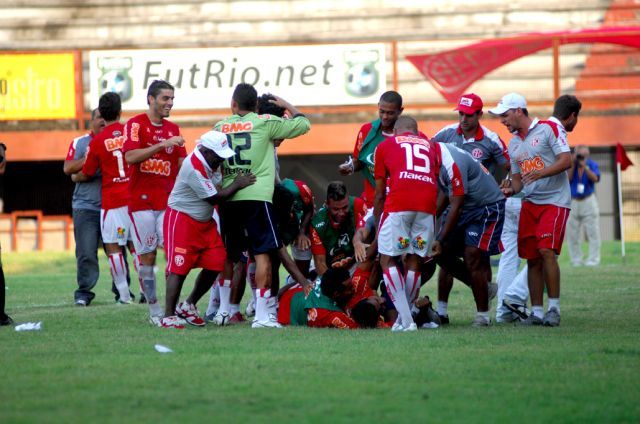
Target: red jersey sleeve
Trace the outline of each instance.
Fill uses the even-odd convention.
[[[311,227],[311,250],[312,254],[317,255],[326,255],[326,250],[315,228]]]
[[[87,156],[81,172],[87,176],[94,176],[100,166],[99,153],[100,147],[103,143],[96,143],[95,140],[91,142],[87,148]]]
[[[310,206],[313,205],[314,200],[313,199],[313,195],[310,188],[303,182],[298,180],[293,180],[296,185],[300,193],[301,198],[303,202],[306,206]]]
[[[66,160],[74,160],[75,158],[76,147],[76,142],[74,139],[70,144],[67,154],[65,161]]]
[[[386,140],[379,144],[375,152],[374,167],[374,177],[376,180],[381,179],[385,179],[387,176],[387,171],[385,167],[384,159],[385,155],[384,154],[386,144],[387,146]]]
[[[360,130],[357,136],[356,142],[354,147],[353,158],[357,159],[360,151],[362,147],[363,143],[371,128],[371,123],[366,123],[368,124],[363,125]]]
[[[358,197],[354,199],[354,212],[355,222],[356,224],[361,221],[363,221],[368,209],[365,203],[362,199]]]
[[[131,119],[126,123],[124,128],[125,142],[122,150],[123,153],[140,148],[140,139],[141,127],[140,123]]]

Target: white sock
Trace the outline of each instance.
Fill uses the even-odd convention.
[[[114,283],[119,293],[120,299],[121,301],[126,302],[130,301],[131,299],[127,282],[126,275],[126,268],[123,256],[121,252],[116,252],[118,253],[109,254],[109,265]]]
[[[532,306],[532,314],[537,317],[541,319],[543,319],[544,316],[543,311],[543,306]]]
[[[408,270],[405,279],[405,291],[407,298],[408,303],[411,305],[416,298],[420,289],[420,283],[421,273],[416,271]]]
[[[383,272],[386,289],[399,315],[404,327],[407,327],[414,322],[407,299],[404,286],[405,286],[402,275],[399,274],[398,269],[394,266],[393,266]]]
[[[240,305],[238,304],[230,304],[229,309],[229,314],[232,315],[233,315],[239,312],[240,310]]]
[[[438,315],[442,316],[446,316],[448,313],[448,302],[440,301],[438,301],[437,310]]]
[[[220,305],[219,278],[213,284],[210,293],[209,303],[207,308],[206,315],[215,315],[219,309]]]
[[[556,308],[556,309],[559,315],[560,311],[560,299],[558,298],[548,298],[548,310],[553,309],[551,308]]]
[[[220,304],[219,313],[223,313],[225,312],[229,313],[229,309],[231,289],[231,280],[225,279],[219,284],[220,298]]]
[[[267,301],[271,296],[271,291],[268,289],[255,289],[256,299],[256,305],[255,320],[263,322],[268,320],[269,318],[268,316]]]

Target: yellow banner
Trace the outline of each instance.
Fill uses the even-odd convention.
[[[0,54],[0,120],[70,119],[75,118],[76,110],[75,77],[74,57],[73,53],[61,53],[49,54]]]

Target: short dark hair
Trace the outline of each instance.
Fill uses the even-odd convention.
[[[354,306],[351,311],[351,315],[354,320],[360,327],[365,328],[376,328],[378,321],[378,313],[374,305],[370,303],[367,299],[363,299]]]
[[[394,128],[398,130],[410,131],[414,134],[418,134],[418,126],[417,121],[413,118],[407,115],[401,115],[395,122]]]
[[[553,115],[556,118],[560,120],[564,120],[570,117],[573,112],[577,116],[581,110],[582,104],[577,97],[573,95],[566,94],[557,98],[554,104]]]
[[[402,108],[403,102],[402,96],[397,92],[395,91],[388,91],[384,93],[383,93],[381,97],[380,98],[380,102],[389,103],[396,105],[398,109]]]
[[[526,108],[521,108],[522,113],[526,116],[528,117],[529,115],[528,109]]]
[[[235,88],[232,97],[233,100],[237,103],[240,110],[249,111],[255,111],[257,108],[257,104],[258,98],[256,89],[250,84],[244,83],[239,83]]]
[[[333,181],[328,184],[327,190],[327,200],[340,200],[344,199],[347,195],[347,189],[345,183],[342,181]]]
[[[121,113],[121,98],[117,93],[113,92],[107,92],[100,97],[98,109],[103,119],[108,122],[115,121]]]
[[[154,100],[163,89],[167,89],[175,91],[175,88],[169,83],[163,80],[154,80],[148,88],[147,97],[147,104],[149,104],[148,96],[152,96]]]
[[[336,294],[343,292],[345,288],[343,282],[350,278],[350,274],[346,269],[338,268],[329,268],[323,275],[321,279],[321,292],[326,296],[333,300]]]
[[[266,93],[261,95],[258,99],[258,114],[267,114],[282,117],[284,116],[286,109],[276,105],[268,100],[275,100],[275,96],[269,93]]]

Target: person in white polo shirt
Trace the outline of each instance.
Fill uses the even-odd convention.
[[[214,206],[232,195],[239,190],[255,183],[256,179],[252,173],[240,173],[229,186],[219,191],[214,187],[215,172],[224,160],[236,154],[229,146],[226,135],[217,131],[209,131],[201,137],[194,151],[186,157],[178,174],[175,185],[169,197],[164,219],[164,235],[167,260],[167,273],[165,315],[159,326],[167,328],[183,328],[181,318],[191,325],[200,326],[206,325],[204,320],[199,316],[195,305],[209,289],[219,273],[223,270],[226,257],[226,251],[214,217]],[[189,272],[194,268],[203,268],[195,282],[193,290],[187,299],[176,308],[182,286]]]
[[[508,150],[511,161],[511,184],[503,186],[503,192],[507,197],[524,191],[518,231],[518,255],[527,260],[529,288],[533,313],[521,324],[532,325],[559,326],[560,322],[560,273],[557,257],[560,253],[571,204],[571,196],[568,177],[566,171],[571,167],[571,156],[564,129],[560,128],[557,123],[529,117],[526,100],[521,94],[509,93],[503,97],[497,106],[489,112],[499,116],[501,121],[513,135]],[[543,314],[543,292],[546,285],[548,296],[548,312]]]

